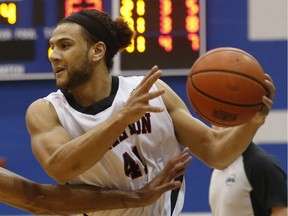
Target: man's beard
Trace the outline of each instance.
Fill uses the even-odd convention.
[[[62,86],[61,89],[62,90],[68,91],[80,86],[83,85],[89,81],[92,76],[93,72],[93,70],[92,66],[89,61],[84,61],[82,64],[70,69],[68,73],[68,77],[66,85]]]

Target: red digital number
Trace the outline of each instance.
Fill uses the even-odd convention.
[[[102,11],[103,11],[103,1],[101,0],[65,0],[65,16],[67,16],[74,12],[76,12],[82,9],[96,9]]]

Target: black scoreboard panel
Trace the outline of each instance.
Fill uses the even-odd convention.
[[[205,45],[200,36],[200,28],[203,22],[200,18],[201,12],[198,0],[16,0],[12,1],[6,0],[0,0],[0,79],[38,79],[53,78],[52,70],[48,57],[50,36],[58,21],[67,15],[82,8],[95,8],[106,12],[115,17],[119,15],[124,17],[130,25],[137,33],[132,45],[114,59],[118,62],[113,69],[117,74],[130,74],[145,73],[155,64],[164,69],[175,69],[175,75],[181,75],[178,70],[189,68],[193,63]]]
[[[13,0],[0,0],[0,79],[32,79],[53,78],[52,69],[48,57],[50,36],[58,21],[67,15],[82,8],[94,8],[111,13],[111,1],[101,0]]]
[[[198,0],[121,0],[120,9],[120,15],[127,19],[137,34],[132,44],[120,57],[120,66],[122,73],[128,72],[143,71],[145,74],[153,65],[157,65],[165,71],[172,71],[172,75],[179,75],[187,74],[187,70],[205,49],[204,19],[204,1],[201,0],[202,6]]]

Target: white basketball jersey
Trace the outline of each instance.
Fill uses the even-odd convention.
[[[83,183],[105,188],[128,190],[136,190],[142,188],[156,176],[165,166],[169,160],[180,153],[179,145],[176,139],[172,121],[166,109],[160,113],[147,113],[138,121],[128,126],[108,152],[104,156],[100,161],[84,173],[71,181],[70,184]],[[72,139],[77,137],[85,133],[100,123],[106,120],[121,108],[127,100],[132,92],[144,77],[119,77],[119,87],[117,93],[111,106],[95,115],[81,113],[71,107],[60,90],[52,93],[45,98],[52,103],[57,113],[62,126],[68,131]],[[123,215],[134,216],[174,216],[179,215],[182,209],[184,200],[185,183],[183,178],[183,182],[179,192],[173,213],[171,213],[171,192],[167,192],[156,202],[150,206],[141,208],[126,209],[99,211],[92,213],[88,213],[89,216]],[[150,104],[154,106],[165,107],[161,97],[150,100]],[[152,92],[157,89],[155,85],[151,89]],[[101,145],[99,142],[94,145]],[[85,160],[85,154],[82,159]]]
[[[227,168],[223,170],[218,170],[214,169],[211,176],[209,194],[209,201],[212,211],[212,216],[250,216],[254,215],[253,212],[252,205],[250,197],[250,191],[253,189],[245,173],[243,162],[243,157],[241,156],[235,161]]]

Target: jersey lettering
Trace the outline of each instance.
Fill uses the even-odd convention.
[[[152,130],[151,123],[150,119],[151,115],[150,113],[146,113],[142,118],[137,121],[133,123],[128,125],[130,135],[138,134],[136,135],[143,134],[151,133]],[[128,138],[128,135],[126,131],[124,131],[110,148],[111,149],[117,146],[119,143]]]
[[[151,133],[151,128],[150,115],[151,117],[150,113],[146,113],[140,120],[134,123],[129,125],[130,133],[131,135],[136,134],[144,134]]]
[[[139,164],[126,152],[124,154],[123,152],[124,169],[125,175],[133,179],[140,177],[143,175],[140,168]],[[132,151],[137,157],[141,162],[144,167],[145,174],[147,174],[147,168],[143,162],[135,145],[132,149]]]

